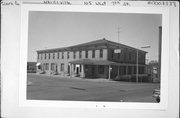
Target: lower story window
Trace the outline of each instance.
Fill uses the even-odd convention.
[[[64,63],[61,63],[61,71],[64,71]]]
[[[49,70],[49,63],[46,63],[46,70]]]
[[[98,68],[98,73],[100,74],[104,74],[105,66],[103,65],[99,65]]]
[[[51,70],[54,71],[55,71],[55,63],[51,63]]]

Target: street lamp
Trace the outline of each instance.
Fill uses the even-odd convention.
[[[136,82],[138,82],[138,78],[139,74],[138,65],[139,61],[138,63],[138,56],[139,50],[138,52],[139,49],[137,47],[137,54],[136,58],[137,56],[136,62],[137,60],[136,65]],[[146,45],[148,46],[143,46],[139,48],[150,48],[152,46]]]

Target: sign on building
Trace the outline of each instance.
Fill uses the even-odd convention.
[[[116,49],[115,48],[114,53],[121,53],[121,49]]]

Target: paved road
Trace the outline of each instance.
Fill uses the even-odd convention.
[[[159,84],[147,83],[134,83],[124,82],[110,81],[103,79],[87,79],[69,78],[57,77],[53,76],[33,75],[28,75],[28,80],[29,84],[27,87],[27,97],[28,99],[47,100],[64,100],[85,101],[120,101],[122,100],[126,102],[155,102],[154,98],[152,96],[152,91],[157,88],[158,88]]]

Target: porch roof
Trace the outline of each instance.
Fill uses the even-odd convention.
[[[81,64],[94,65],[113,65],[117,63],[115,62],[114,62],[106,60],[97,60],[85,59],[81,59],[79,60],[71,61],[68,63],[75,64]]]
[[[85,59],[81,59],[79,60],[71,61],[68,63],[75,64],[80,64],[95,65],[109,65],[124,66],[136,66],[136,64],[124,63],[119,63],[107,60],[99,60]],[[140,66],[145,66],[147,65],[137,64]]]

